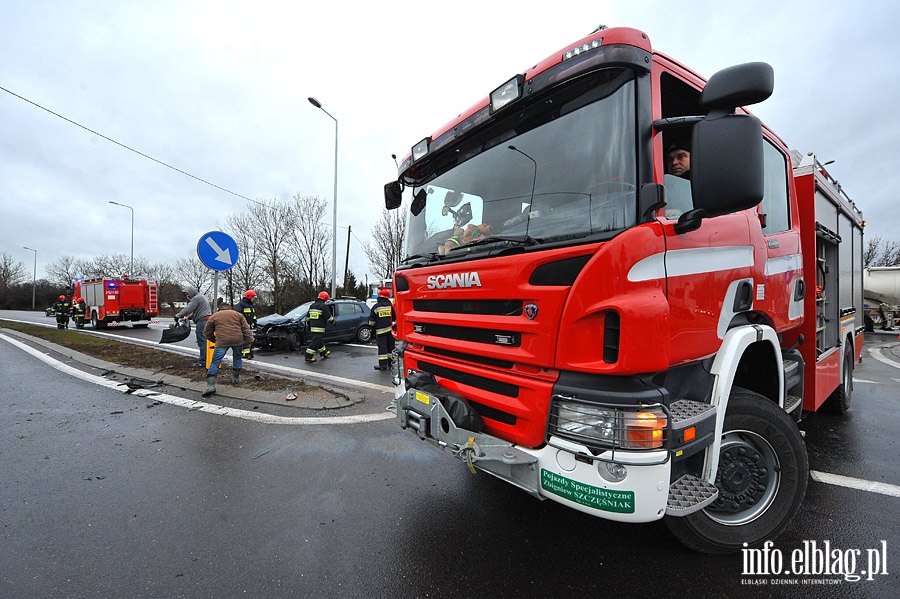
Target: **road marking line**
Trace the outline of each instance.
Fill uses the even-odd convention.
[[[900,486],[833,474],[814,471],[810,471],[811,478],[817,482],[861,490],[869,492],[882,494],[895,497],[900,497]]]
[[[879,361],[895,368],[900,368],[900,362],[895,361],[882,355],[880,350],[887,346],[881,346],[877,347],[872,347],[868,348],[868,352],[870,356]]]
[[[376,391],[394,396],[395,391],[394,387],[352,379],[286,366],[261,362],[256,362],[258,369],[292,374],[300,377],[319,382],[332,383],[351,387]],[[126,338],[106,332],[94,330],[83,330],[89,334],[109,338],[118,342],[150,347],[157,350],[187,356],[197,356],[197,350],[176,345],[170,345],[166,347],[159,347],[159,343],[137,338]],[[56,326],[26,321],[10,320],[15,322],[52,328]],[[222,361],[227,364],[231,364],[231,357],[227,355]],[[358,347],[372,347],[352,344],[346,344]]]
[[[136,396],[193,410],[241,418],[267,424],[307,425],[314,424],[356,424],[397,418],[393,413],[383,412],[351,416],[289,417],[258,413],[170,395],[147,389],[138,389],[130,394]],[[0,334],[0,338],[19,348],[56,369],[64,373],[87,382],[121,392],[125,385],[99,376],[84,372],[62,363],[41,352],[5,335]]]

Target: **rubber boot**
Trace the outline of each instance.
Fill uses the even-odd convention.
[[[207,397],[212,395],[216,393],[216,386],[215,386],[217,375],[208,375],[206,378],[207,386],[207,390],[202,393],[202,397]]]
[[[241,378],[240,373],[241,369],[233,369],[232,372],[232,384],[240,384],[241,382]]]

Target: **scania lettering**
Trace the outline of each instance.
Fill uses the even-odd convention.
[[[481,282],[477,272],[472,272],[468,273],[443,275],[428,276],[428,289],[438,289],[464,287],[481,287]]]
[[[796,153],[746,109],[771,97],[775,74],[767,63],[748,63],[723,69],[707,79],[652,48],[647,35],[630,28],[602,28],[513,77],[412,148],[399,166],[398,179],[385,185],[386,208],[407,210],[406,257],[393,275],[399,344],[396,374],[399,425],[477,471],[489,473],[540,499],[549,499],[600,518],[633,523],[664,519],[674,536],[690,548],[709,553],[736,552],[774,539],[790,524],[804,498],[810,469],[800,427],[805,414],[824,408],[841,413],[851,408],[853,370],[863,346],[862,214],[813,153]],[[690,152],[690,170],[682,172],[684,153]],[[668,174],[666,156],[672,151],[674,172]]]

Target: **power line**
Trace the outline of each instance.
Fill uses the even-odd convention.
[[[168,168],[205,184],[240,198],[257,204],[266,205],[263,203],[215,184],[155,158],[81,124],[41,105],[12,91],[0,86],[0,90],[5,92],[55,116],[121,147]]]

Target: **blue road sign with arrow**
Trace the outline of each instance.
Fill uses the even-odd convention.
[[[231,269],[237,261],[239,254],[237,245],[233,238],[226,234],[220,231],[212,231],[203,235],[198,242],[197,249],[198,256],[203,264],[212,269],[218,271],[223,271]]]

